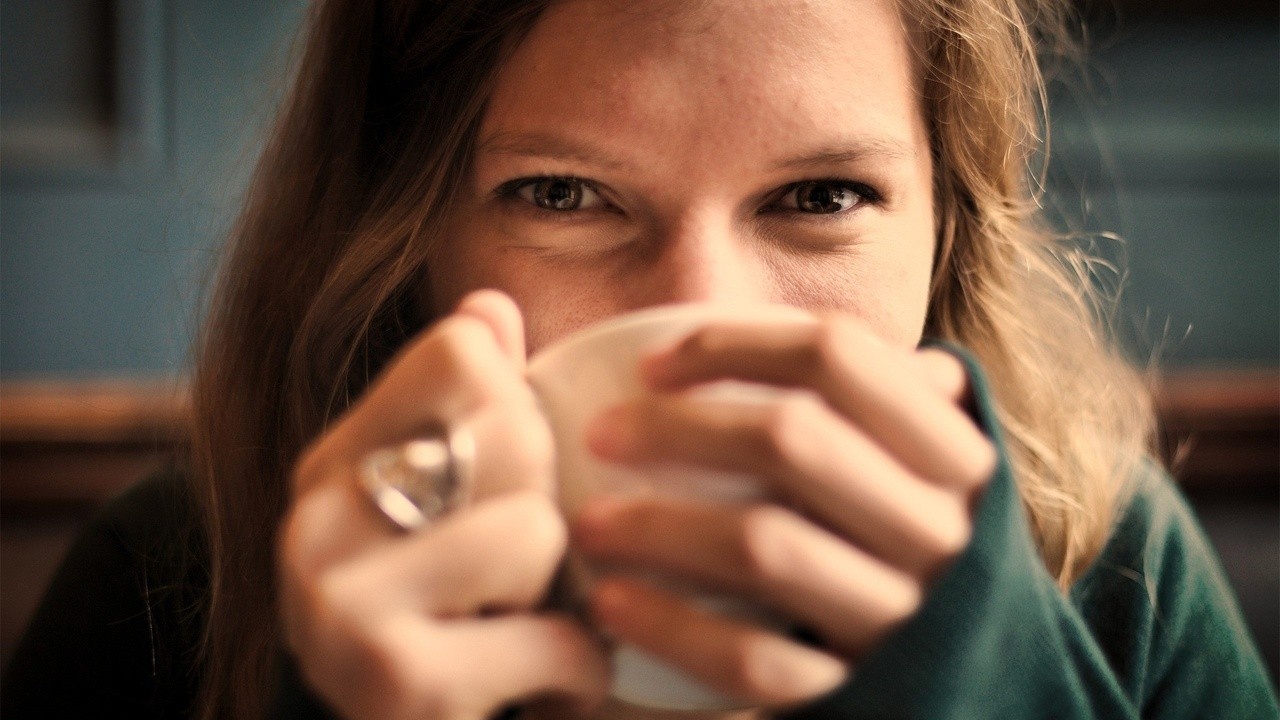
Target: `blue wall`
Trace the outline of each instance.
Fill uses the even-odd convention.
[[[0,377],[7,379],[171,375],[183,373],[197,307],[214,253],[237,206],[262,123],[271,115],[294,29],[304,13],[303,2],[265,3],[248,0],[135,0],[114,3],[115,13],[81,26],[115,33],[107,51],[117,53],[114,104],[108,103],[107,150],[21,162],[14,97],[6,97],[5,158],[0,207]],[[1183,26],[1141,25],[1123,31],[1092,63],[1092,99],[1084,109],[1063,92],[1054,106],[1059,119],[1053,200],[1072,226],[1092,232],[1117,231],[1125,245],[1102,244],[1107,255],[1126,254],[1131,274],[1124,315],[1136,321],[1140,344],[1162,346],[1165,364],[1277,365],[1280,360],[1280,138],[1276,26],[1197,22]],[[50,43],[47,34],[24,31],[32,6],[57,9],[75,2],[18,3],[0,2],[6,79],[22,72],[54,84],[63,65],[42,62]],[[120,118],[122,104],[145,119]],[[138,162],[129,143],[141,143],[143,160]],[[85,128],[103,124],[90,116]]]
[[[1121,317],[1131,328],[1134,341],[1168,365],[1276,365],[1280,356],[1280,64],[1280,35],[1275,24],[1200,21],[1192,25],[1139,25],[1116,32],[1093,57],[1087,79],[1074,85],[1089,98],[1081,101],[1059,86],[1054,102],[1056,144],[1051,187],[1068,226],[1094,234],[1114,232],[1121,242],[1100,241],[1100,253],[1127,266],[1128,274]]]
[[[106,32],[116,37],[118,73],[146,76],[146,88],[123,101],[136,111],[157,117],[159,128],[141,141],[152,157],[142,163],[120,155],[132,152],[126,138],[97,157],[86,151],[75,157],[36,157],[16,168],[10,140],[19,132],[6,124],[3,185],[0,194],[0,372],[5,380],[45,377],[172,375],[183,372],[196,309],[214,253],[234,215],[261,128],[274,106],[291,48],[291,33],[306,12],[302,1],[264,3],[259,0],[136,0],[116,3],[105,27],[82,28],[86,32]],[[37,34],[21,26],[23,22],[47,22],[64,29],[70,24],[57,14],[87,3],[47,0],[39,2],[1,2],[6,84],[18,72],[36,73],[39,82],[67,82],[50,71],[64,68],[45,59],[44,47],[57,32]],[[119,118],[107,129],[118,135],[134,135],[130,118]],[[0,108],[10,116],[18,109],[6,101]],[[26,44],[29,51],[15,54],[14,47]]]

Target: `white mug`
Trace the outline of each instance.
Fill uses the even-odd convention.
[[[594,493],[672,493],[729,502],[748,502],[766,496],[758,479],[702,469],[672,467],[640,472],[598,460],[584,445],[586,424],[606,408],[643,395],[647,391],[638,376],[637,362],[648,352],[671,345],[708,323],[749,319],[770,324],[800,324],[817,322],[811,314],[797,308],[777,305],[731,306],[710,303],[660,306],[616,317],[576,332],[537,352],[529,362],[527,374],[553,432],[556,444],[559,504],[570,518]],[[637,648],[621,642],[614,647],[613,697],[633,705],[669,710],[699,711],[732,709],[741,705]],[[722,401],[751,403],[776,394],[775,389],[731,381],[713,384],[704,390]],[[762,609],[739,600],[705,595],[695,598],[702,607],[782,627]],[[592,569],[571,557],[572,584],[580,590],[590,586]]]

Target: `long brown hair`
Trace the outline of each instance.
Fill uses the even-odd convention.
[[[426,268],[466,168],[493,74],[550,0],[331,0],[314,5],[295,80],[255,174],[244,210],[234,232],[196,359],[191,473],[201,501],[210,575],[199,713],[204,717],[257,717],[269,698],[278,647],[273,560],[275,530],[287,505],[288,472],[303,448],[350,405],[395,350],[430,321],[419,308]],[[1012,459],[1045,562],[1065,588],[1104,542],[1130,464],[1145,450],[1151,415],[1138,377],[1112,352],[1081,257],[1038,226],[1031,163],[1042,144],[1042,82],[1037,64],[1035,28],[1060,25],[1047,2],[1008,0],[901,0],[904,15],[917,27],[921,85],[933,142],[939,245],[929,319],[930,333],[967,345],[987,367],[1011,442]]]
[[[468,160],[490,78],[507,48],[530,26],[544,2],[505,0],[446,2],[335,0],[314,5],[297,75],[249,189],[248,201],[235,230],[199,349],[194,380],[194,430],[191,469],[203,506],[210,576],[199,710],[203,717],[251,718],[262,714],[278,648],[273,560],[275,530],[287,505],[288,471],[304,446],[351,403],[394,350],[425,323],[417,304],[427,256],[438,239],[431,220],[446,212]]]
[[[1081,574],[1102,548],[1137,465],[1153,454],[1154,422],[1150,391],[1140,374],[1121,356],[1112,333],[1116,299],[1104,296],[1094,281],[1098,262],[1080,244],[1046,229],[1040,208],[1048,153],[1047,102],[1039,55],[1061,58],[1080,51],[1068,33],[1070,5],[1059,0],[902,0],[906,14],[920,22],[923,93],[934,154],[935,205],[938,209],[938,255],[931,293],[928,332],[970,348],[982,362],[989,377],[1019,488],[1043,561],[1064,590]]]

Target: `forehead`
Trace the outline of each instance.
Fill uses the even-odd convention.
[[[569,134],[594,146],[616,145],[625,137],[632,150],[672,155],[693,147],[737,155],[745,148],[769,148],[788,138],[838,140],[847,135],[912,145],[920,141],[919,102],[908,39],[893,0],[758,0],[648,1],[569,0],[553,4],[499,72],[481,136],[491,139],[528,134]]]

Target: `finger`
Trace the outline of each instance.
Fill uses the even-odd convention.
[[[335,466],[321,467],[325,459],[318,452],[302,463],[310,467],[295,472],[295,486],[300,488],[285,522],[286,533],[281,534],[281,551],[296,552],[303,567],[326,566],[393,540],[399,533],[360,485],[359,479],[361,457],[333,459]],[[477,448],[472,462],[471,482],[457,502],[463,507],[515,492],[530,491],[548,494],[554,483],[553,441],[544,419],[534,407],[487,408],[476,414],[469,423],[456,423],[454,430],[471,434]],[[328,454],[338,454],[329,447]]]
[[[575,544],[591,558],[686,580],[705,588],[756,597],[814,630],[831,646],[851,655],[858,655],[917,610],[921,599],[921,582],[889,566],[833,534],[780,507],[768,505],[748,507],[658,499],[631,499],[589,504],[575,524]]]
[[[345,717],[417,717],[456,720],[480,720],[492,716],[496,710],[528,698],[548,696],[566,698],[579,707],[598,707],[607,691],[608,666],[600,647],[577,623],[560,616],[513,616],[436,625],[409,614],[382,621],[354,640],[344,643],[341,652],[328,655],[343,660],[323,666],[305,660],[323,655],[316,653],[298,653],[309,679]]]
[[[522,372],[526,361],[526,351],[523,319],[519,308],[510,297],[498,290],[484,289],[467,294],[459,303],[456,312],[476,317],[489,325],[501,348],[517,370]]]
[[[454,314],[402,352],[368,392],[320,442],[305,453],[292,474],[295,497],[324,482],[354,483],[364,458],[373,450],[402,443],[412,438],[439,434],[442,427],[472,436],[476,450],[471,469],[470,497],[462,499],[474,501],[513,490],[532,488],[548,491],[553,485],[553,442],[550,429],[521,373],[501,348],[490,324],[468,314]],[[499,307],[506,302],[493,294],[479,297],[475,304]]]
[[[922,478],[967,491],[984,484],[995,468],[995,450],[955,402],[941,398],[921,376],[916,365],[904,351],[890,347],[854,318],[839,315],[813,326],[778,326],[737,324],[709,325],[693,333],[675,347],[646,359],[641,368],[646,380],[657,389],[673,390],[724,378],[814,390],[836,411],[866,430],[868,434]]]
[[[657,656],[724,693],[754,705],[781,706],[806,701],[833,690],[847,675],[847,667],[840,659],[754,626],[720,617],[694,607],[688,601],[639,583],[615,578],[600,581],[592,596],[592,612],[598,623],[613,635]]]
[[[437,430],[441,425],[456,426],[481,407],[498,405],[536,414],[536,405],[531,392],[500,347],[491,327],[485,322],[468,315],[451,315],[409,344],[329,433],[303,456],[294,475],[294,492],[301,492],[325,480],[349,475],[363,456],[375,449],[396,444]]]
[[[969,380],[963,364],[951,353],[937,348],[926,348],[917,351],[912,357],[920,376],[945,399],[961,406],[969,395]]]
[[[282,522],[277,542],[278,563],[284,575],[298,578],[300,582],[306,582],[328,567],[380,546],[394,542],[395,536],[388,520],[380,515],[370,498],[350,483],[328,482],[308,491],[296,500]]]
[[[523,616],[518,615],[467,621],[447,625],[439,635],[440,645],[431,648],[432,655],[439,653],[439,662],[448,666],[445,682],[470,683],[466,688],[474,699],[468,704],[484,711],[479,717],[490,717],[498,708],[532,699],[551,698],[566,702],[579,712],[599,706],[607,696],[610,676],[609,664],[601,643],[574,620],[561,616]]]
[[[562,516],[546,495],[534,491],[506,495],[448,515],[438,524],[396,542],[386,544],[326,573],[328,591],[369,613],[408,608],[440,619],[533,609],[547,593],[566,547],[567,531]]]
[[[798,508],[897,567],[920,577],[929,577],[967,544],[970,532],[967,497],[919,479],[857,428],[851,426],[824,404],[801,392],[771,402],[742,406],[682,396],[656,396],[625,405],[593,423],[588,439],[591,449],[605,459],[641,467],[657,464],[687,465],[764,478],[773,495]]]

